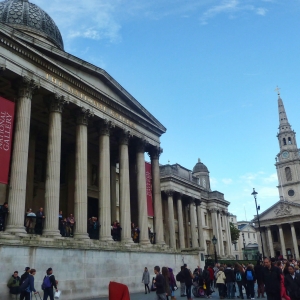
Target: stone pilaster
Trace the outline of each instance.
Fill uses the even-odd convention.
[[[87,130],[88,122],[89,118],[93,115],[89,109],[81,108],[77,111],[76,126],[76,143],[75,166],[75,180],[74,207],[75,219],[76,221],[74,238],[81,239],[88,239],[89,237],[87,231],[87,155],[88,137]]]
[[[231,244],[232,246],[231,233],[230,229],[229,214],[227,213],[225,213],[224,217],[225,227],[227,238],[227,249],[228,255],[232,255],[232,249]]]
[[[169,226],[170,242],[170,248],[175,249],[176,249],[176,242],[175,229],[174,210],[173,199],[174,191],[172,190],[166,190],[165,193],[167,194],[168,198],[168,222]]]
[[[111,218],[112,222],[116,221],[117,219],[117,197],[116,178],[116,162],[115,158],[112,158],[111,160],[110,173],[111,179],[110,177],[111,193]]]
[[[299,252],[298,243],[295,230],[294,223],[290,223],[291,229],[292,238],[294,250],[295,257],[293,258],[299,260]]]
[[[190,227],[192,242],[192,248],[199,248],[198,240],[197,239],[196,228],[195,213],[194,198],[190,198],[189,204],[190,218]]]
[[[282,224],[278,225],[280,238],[281,249],[281,253],[283,256],[283,257],[287,258],[286,248],[285,243],[283,232],[282,225],[280,225]]]
[[[275,256],[274,251],[274,249],[272,237],[271,230],[270,226],[268,227],[267,228],[268,242],[269,244],[270,256],[273,257]]]
[[[50,97],[47,101],[49,108],[49,121],[48,138],[47,161],[47,165],[45,189],[45,223],[43,233],[43,235],[48,236],[59,237],[60,233],[58,229],[58,215],[59,209],[60,187],[60,176],[61,154],[61,135],[62,127],[61,129],[63,107],[66,102],[63,96],[55,94]]]
[[[160,154],[162,153],[162,149],[158,147],[152,147],[152,148],[149,153],[151,158],[152,178],[153,191],[154,211],[154,224],[156,244],[163,245],[165,245],[163,227],[162,201],[161,196],[160,181],[159,158]]]
[[[129,168],[129,159],[128,148],[129,140],[132,136],[130,132],[124,130],[120,136],[119,145],[119,154],[120,156],[119,161],[120,167],[119,165],[120,189],[120,224],[122,228],[122,242],[127,243],[133,243],[131,236],[131,222],[130,199],[130,191]]]
[[[204,250],[205,249],[205,245],[203,229],[202,211],[201,206],[201,201],[199,200],[197,200],[195,201],[196,205],[197,216],[198,234],[199,244],[200,248]]]
[[[219,229],[219,241],[220,251],[220,255],[224,256],[225,255],[224,250],[223,234],[221,220],[221,214],[222,213],[218,212],[217,218]]]
[[[138,207],[138,220],[140,231],[140,237],[139,242],[142,244],[150,244],[148,230],[148,223],[147,200],[147,194],[146,181],[145,162],[144,155],[147,142],[143,140],[139,140],[137,147],[136,157],[137,169],[137,185]]]
[[[99,132],[99,166],[98,170],[99,186],[99,215],[101,224],[100,229],[100,241],[112,241],[111,230],[111,195],[110,190],[111,186],[110,181],[110,134],[111,130],[114,126],[111,122],[107,120],[103,120],[100,125]]]
[[[177,199],[177,210],[178,220],[179,238],[179,243],[180,249],[185,249],[185,236],[184,231],[183,218],[182,201],[182,195],[180,192],[179,195]]]
[[[15,120],[14,140],[12,157],[10,181],[9,186],[9,195],[8,200],[10,212],[6,229],[7,232],[16,233],[26,233],[24,226],[24,219],[26,195],[26,186],[27,172],[29,140],[31,109],[31,103],[33,92],[38,86],[35,81],[27,77],[23,77],[19,84],[18,97],[16,109]]]

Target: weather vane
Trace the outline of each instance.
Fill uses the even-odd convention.
[[[277,93],[279,97],[280,95],[280,88],[277,86],[275,90]]]

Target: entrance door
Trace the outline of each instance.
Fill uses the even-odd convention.
[[[99,215],[98,217],[99,211],[98,199],[94,198],[88,197],[88,217],[87,215],[88,219],[89,219],[93,217],[97,217],[99,221]]]

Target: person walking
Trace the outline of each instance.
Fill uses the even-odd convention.
[[[244,270],[242,266],[238,263],[236,263],[235,266],[234,270],[236,282],[238,286],[239,291],[239,295],[240,299],[244,299],[243,292],[243,285],[246,290],[246,286],[244,278]]]
[[[20,279],[20,287],[22,284],[26,279],[28,277],[30,273],[30,267],[26,267],[24,271],[25,271],[22,275]],[[25,294],[20,291],[20,300],[24,300],[25,298]]]
[[[169,284],[171,292],[171,300],[176,300],[175,293],[175,286],[177,290],[177,288],[176,281],[174,277],[173,270],[172,268],[168,268],[169,274]]]
[[[170,278],[170,276],[169,271],[167,267],[162,267],[162,274],[164,278],[164,287],[166,294],[166,299],[169,300],[169,296],[171,296],[171,290],[169,282]]]
[[[156,275],[156,279],[152,282],[155,283],[156,287],[156,300],[166,300],[166,292],[164,286],[164,278],[162,274],[160,272],[160,268],[159,266],[155,266],[154,268],[154,272]]]
[[[10,290],[10,295],[11,293],[12,297],[12,299],[16,299],[13,297],[17,297],[20,293],[20,280],[21,280],[19,276],[18,275],[18,271],[15,271],[8,281],[7,286]],[[13,296],[14,294],[15,296]]]
[[[292,300],[296,300],[300,299],[300,273],[296,273],[294,267],[290,265],[288,268],[288,270],[289,274],[285,276],[285,286],[288,293],[291,299]]]
[[[148,293],[150,293],[149,282],[150,284],[150,275],[148,270],[146,266],[144,269],[144,270],[142,278],[142,282],[144,283],[145,287],[145,294],[147,294],[147,290],[148,288]]]
[[[264,293],[263,273],[264,270],[262,265],[260,261],[258,259],[256,266],[255,265],[254,270],[257,282],[257,298],[260,298],[260,295],[263,298],[265,298]]]
[[[31,295],[33,291],[35,295],[36,294],[39,293],[35,290],[34,283],[34,277],[36,273],[36,271],[35,269],[31,269],[28,276],[25,280],[25,281],[21,283],[20,288],[21,292],[20,299],[31,300]]]
[[[183,275],[185,283],[186,289],[186,295],[188,300],[192,300],[191,295],[191,289],[193,282],[192,280],[194,277],[190,269],[188,269],[186,264],[184,264]]]
[[[180,293],[181,297],[185,297],[186,296],[185,291],[186,291],[185,280],[184,276],[183,271],[185,268],[184,266],[181,266],[181,270],[176,276],[176,280],[180,282]]]
[[[265,291],[267,295],[267,299],[270,300],[281,300],[281,289],[280,291],[281,283],[281,278],[280,274],[282,273],[280,269],[274,266],[272,266],[271,261],[268,257],[264,259],[264,264],[263,281],[265,285]]]
[[[246,283],[246,289],[247,299],[255,300],[254,299],[254,286],[256,279],[252,264],[249,264],[246,269],[244,274]]]
[[[230,299],[234,299],[235,297],[235,277],[234,270],[232,270],[231,264],[228,264],[227,267],[224,272],[226,279],[225,281],[227,290],[227,298]]]
[[[43,300],[47,300],[49,296],[50,298],[50,300],[54,300],[54,296],[53,289],[54,287],[57,293],[58,289],[57,288],[57,283],[53,274],[53,270],[52,268],[48,268],[46,272],[47,275],[44,277],[42,286],[44,293],[44,295]]]
[[[224,272],[224,268],[222,267],[220,267],[218,273],[216,275],[216,283],[219,293],[219,295],[220,299],[224,299],[225,295],[225,283],[226,277]]]

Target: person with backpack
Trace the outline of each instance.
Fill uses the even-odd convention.
[[[234,299],[235,297],[235,274],[233,269],[232,271],[231,264],[228,264],[227,267],[224,272],[226,277],[226,281],[227,293],[228,299]]]
[[[39,293],[35,290],[34,283],[34,277],[36,273],[36,271],[35,269],[31,269],[28,276],[27,277],[21,284],[20,287],[20,293],[21,291],[20,299],[31,300],[31,295],[33,291],[35,295],[36,294]]]
[[[254,286],[256,279],[252,264],[249,264],[247,268],[246,269],[244,276],[246,283],[246,289],[247,299],[255,300],[254,299]]]
[[[57,283],[53,274],[53,270],[52,268],[48,268],[46,272],[47,275],[44,277],[42,285],[42,288],[44,292],[44,295],[43,300],[47,300],[49,296],[50,298],[50,300],[54,300],[53,286],[55,288],[56,292],[58,292],[57,285]]]
[[[244,299],[243,292],[243,285],[246,290],[246,288],[244,278],[244,270],[242,266],[238,263],[236,263],[234,269],[236,283],[237,283],[239,291],[239,297],[240,299]]]
[[[10,294],[13,295],[19,295],[20,293],[20,280],[21,280],[19,276],[18,275],[18,271],[15,271],[13,275],[10,278],[7,284],[7,286],[10,290]]]
[[[185,297],[186,295],[185,293],[186,289],[184,275],[183,276],[183,271],[185,267],[183,266],[181,266],[181,270],[176,276],[176,280],[180,282],[180,293],[181,297]]]

